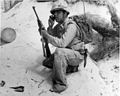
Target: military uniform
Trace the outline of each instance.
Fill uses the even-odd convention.
[[[79,31],[80,31],[79,27],[77,26],[75,22],[70,19],[67,18],[62,24],[58,24],[52,29],[48,28],[48,32],[49,34],[45,37],[47,38],[49,43],[50,43],[56,47],[57,47],[55,51],[51,56],[50,58],[46,59],[43,63],[43,65],[49,68],[53,68],[52,81],[53,79],[53,90],[57,92],[61,92],[67,88],[66,74],[66,70],[68,74],[69,71],[75,71],[77,70],[73,68],[78,68],[79,64],[83,61],[84,56],[80,54],[80,50],[83,50],[84,48],[84,44],[81,40],[80,35],[81,35]],[[72,70],[68,69],[71,68],[74,70]]]

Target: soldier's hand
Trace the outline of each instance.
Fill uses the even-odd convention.
[[[48,34],[46,30],[41,30],[41,34],[44,38],[48,38],[47,37]]]
[[[55,22],[55,21],[50,18],[49,17],[48,23],[49,27],[51,27],[52,28]]]

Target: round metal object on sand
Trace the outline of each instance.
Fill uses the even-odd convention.
[[[16,37],[16,33],[14,29],[12,28],[4,28],[1,33],[1,40],[7,43],[13,42],[14,41]]]

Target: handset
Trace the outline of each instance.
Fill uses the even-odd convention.
[[[50,15],[50,18],[54,21],[55,20],[55,16],[54,15]]]

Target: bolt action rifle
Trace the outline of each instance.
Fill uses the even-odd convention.
[[[43,53],[44,57],[50,57],[51,53],[48,45],[47,39],[42,37],[41,39],[42,43]],[[39,29],[38,29],[41,36],[41,30],[45,30],[45,28],[39,18],[36,11],[34,6],[32,7],[37,18],[37,21]]]

